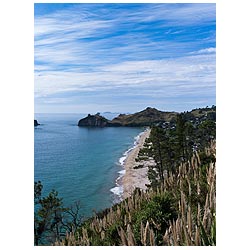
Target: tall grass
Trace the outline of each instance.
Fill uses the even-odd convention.
[[[150,189],[145,192],[138,190],[130,197],[100,214],[93,217],[86,222],[75,232],[69,233],[64,240],[55,242],[55,245],[72,245],[76,246],[101,245],[114,245],[133,246],[137,245],[146,246],[164,245],[169,246],[191,246],[216,245],[216,221],[215,217],[216,211],[216,162],[210,162],[204,166],[197,151],[188,162],[182,163],[175,172],[166,172],[164,182],[161,186],[154,190]],[[157,211],[157,201],[168,194],[171,198],[171,209],[175,209],[176,213],[169,212],[171,216],[167,217],[163,214],[160,221],[156,221],[154,215],[150,216],[151,212],[151,206],[146,204],[152,204],[156,206],[156,212],[161,215],[162,211]],[[205,151],[206,156],[215,156],[215,140]],[[153,205],[152,209],[155,209]]]

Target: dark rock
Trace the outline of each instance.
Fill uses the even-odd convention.
[[[34,120],[34,126],[36,126],[41,125],[36,121],[38,120]]]

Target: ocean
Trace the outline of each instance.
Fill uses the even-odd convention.
[[[58,192],[58,196],[62,198],[64,206],[70,206],[79,200],[81,204],[81,212],[86,218],[93,215],[93,211],[97,212],[110,206],[119,201],[122,190],[122,187],[117,186],[117,180],[125,173],[122,164],[128,152],[135,146],[138,135],[145,129],[141,128],[118,127],[96,128],[78,127],[77,124],[80,119],[86,116],[86,114],[35,114],[35,117],[41,125],[34,128],[34,181],[40,180],[43,185],[43,196],[47,195],[53,188]],[[102,115],[106,116],[109,120],[118,114],[107,113]]]

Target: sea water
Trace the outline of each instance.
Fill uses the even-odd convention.
[[[58,190],[59,197],[63,198],[63,205],[70,206],[79,200],[81,204],[81,212],[86,217],[93,215],[93,211],[97,212],[110,206],[119,200],[122,193],[122,187],[117,185],[117,180],[125,174],[122,165],[130,149],[134,147],[138,138],[138,134],[142,132],[143,128],[116,127],[98,128],[77,127],[78,120],[86,116],[83,114],[35,114],[35,117],[41,125],[34,128],[34,181],[40,180],[43,185],[43,195],[47,195],[52,189]],[[111,119],[114,115],[110,114],[106,114],[107,118]]]

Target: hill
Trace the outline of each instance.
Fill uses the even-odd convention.
[[[177,114],[176,112],[166,112],[160,111],[154,108],[149,107],[144,110],[133,114],[121,114],[113,119],[111,121],[100,115],[99,113],[95,115],[89,115],[78,122],[78,126],[83,126],[104,127],[109,127],[128,126],[132,127],[137,126],[148,126],[161,123],[175,119]]]
[[[121,114],[117,117],[112,120],[111,124],[115,126],[148,126],[159,123],[163,123],[167,121],[170,121],[176,117],[177,113],[175,112],[166,112],[160,111],[154,108],[148,107],[144,110],[133,114],[124,115],[126,114]]]

